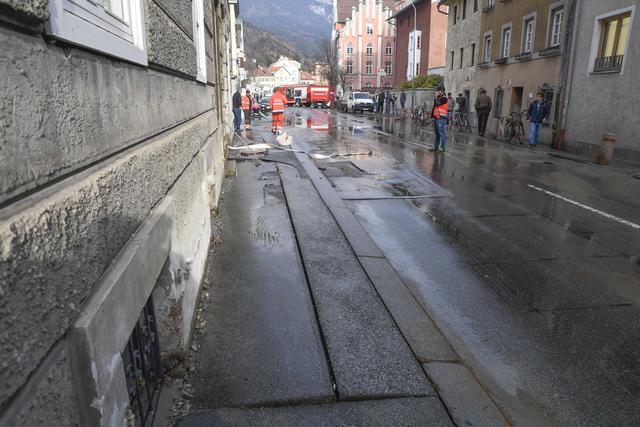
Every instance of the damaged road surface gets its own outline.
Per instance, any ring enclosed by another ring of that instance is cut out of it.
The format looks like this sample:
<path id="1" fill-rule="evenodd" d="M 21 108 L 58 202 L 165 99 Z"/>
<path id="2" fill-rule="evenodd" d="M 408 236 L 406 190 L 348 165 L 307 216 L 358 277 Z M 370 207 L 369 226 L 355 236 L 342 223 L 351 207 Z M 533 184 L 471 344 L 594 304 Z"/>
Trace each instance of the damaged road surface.
<path id="1" fill-rule="evenodd" d="M 187 374 L 189 412 L 177 422 L 179 426 L 242 425 L 461 425 L 484 426 L 521 425 L 632 425 L 640 423 L 640 315 L 640 232 L 627 224 L 638 224 L 640 181 L 613 168 L 604 169 L 468 135 L 452 135 L 446 154 L 429 153 L 432 132 L 395 117 L 356 116 L 325 110 L 290 108 L 286 115 L 286 130 L 294 142 L 289 152 L 271 148 L 259 156 L 239 157 L 236 176 L 228 180 L 221 210 L 223 243 L 210 255 L 208 276 L 210 301 L 200 316 L 206 322 L 195 338 L 196 353 Z M 261 124 L 246 132 L 246 143 L 277 145 L 276 138 Z"/>

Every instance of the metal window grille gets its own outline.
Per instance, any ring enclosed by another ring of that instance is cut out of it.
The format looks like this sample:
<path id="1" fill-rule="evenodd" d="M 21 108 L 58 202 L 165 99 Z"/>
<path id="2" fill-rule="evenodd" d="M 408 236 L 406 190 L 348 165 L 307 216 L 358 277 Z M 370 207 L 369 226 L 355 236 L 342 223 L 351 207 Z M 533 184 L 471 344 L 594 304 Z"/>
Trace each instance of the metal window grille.
<path id="1" fill-rule="evenodd" d="M 501 117 L 502 113 L 502 107 L 504 94 L 504 90 L 501 88 L 497 88 L 495 92 L 495 100 L 494 117 L 499 118 Z"/>
<path id="2" fill-rule="evenodd" d="M 151 426 L 155 417 L 163 376 L 156 321 L 153 303 L 151 296 L 143 309 L 141 314 L 122 355 L 124 364 L 131 411 L 132 425 L 143 427 Z"/>
<path id="3" fill-rule="evenodd" d="M 596 58 L 594 66 L 594 72 L 618 72 L 621 70 L 624 57 L 624 55 L 618 55 L 616 56 L 611 56 Z"/>

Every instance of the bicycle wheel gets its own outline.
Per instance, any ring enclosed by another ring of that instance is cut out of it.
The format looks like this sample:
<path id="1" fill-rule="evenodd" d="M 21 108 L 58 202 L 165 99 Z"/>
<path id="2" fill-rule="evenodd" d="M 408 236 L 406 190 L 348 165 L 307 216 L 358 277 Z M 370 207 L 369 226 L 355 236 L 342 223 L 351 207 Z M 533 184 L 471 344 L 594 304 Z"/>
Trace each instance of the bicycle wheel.
<path id="1" fill-rule="evenodd" d="M 505 126 L 504 133 L 504 137 L 506 142 L 510 142 L 514 135 L 514 126 L 512 122 L 508 122 Z"/>
<path id="2" fill-rule="evenodd" d="M 522 145 L 524 144 L 525 136 L 524 128 L 522 124 L 523 123 L 519 123 L 516 129 L 516 137 L 520 145 Z"/>
<path id="3" fill-rule="evenodd" d="M 471 128 L 469 120 L 465 117 L 464 120 L 464 128 L 466 132 L 471 133 Z"/>

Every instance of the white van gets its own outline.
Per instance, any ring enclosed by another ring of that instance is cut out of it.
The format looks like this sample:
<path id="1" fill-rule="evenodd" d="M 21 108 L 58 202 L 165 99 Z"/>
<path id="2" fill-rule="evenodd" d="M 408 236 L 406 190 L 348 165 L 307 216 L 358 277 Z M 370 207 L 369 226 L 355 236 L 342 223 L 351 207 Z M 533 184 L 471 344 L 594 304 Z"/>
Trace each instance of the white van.
<path id="1" fill-rule="evenodd" d="M 342 104 L 342 110 L 345 112 L 362 112 L 366 111 L 373 112 L 374 108 L 374 103 L 369 93 L 365 92 L 346 92 Z"/>

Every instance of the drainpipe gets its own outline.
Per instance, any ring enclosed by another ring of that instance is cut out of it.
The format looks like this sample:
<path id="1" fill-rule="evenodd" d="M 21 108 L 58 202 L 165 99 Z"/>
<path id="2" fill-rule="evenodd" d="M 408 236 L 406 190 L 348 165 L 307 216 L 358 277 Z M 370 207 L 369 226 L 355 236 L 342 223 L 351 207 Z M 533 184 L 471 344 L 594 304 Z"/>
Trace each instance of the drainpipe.
<path id="1" fill-rule="evenodd" d="M 417 67 L 416 65 L 417 31 L 417 10 L 414 4 L 415 0 L 412 0 L 411 4 L 414 10 L 414 18 L 413 41 L 413 49 L 412 53 L 413 59 L 413 68 L 410 74 L 413 76 L 412 91 L 412 108 L 415 108 L 415 87 L 416 71 Z"/>
<path id="2" fill-rule="evenodd" d="M 575 59 L 575 47 L 577 36 L 577 31 L 580 14 L 580 0 L 574 0 L 573 4 L 574 10 L 574 15 L 571 30 L 571 43 L 567 48 L 569 51 L 568 71 L 564 74 L 564 78 L 562 83 L 565 90 L 563 105 L 561 113 L 560 127 L 559 134 L 557 138 L 555 148 L 559 150 L 561 149 L 563 144 L 566 125 L 566 120 L 570 99 L 573 71 Z"/>

